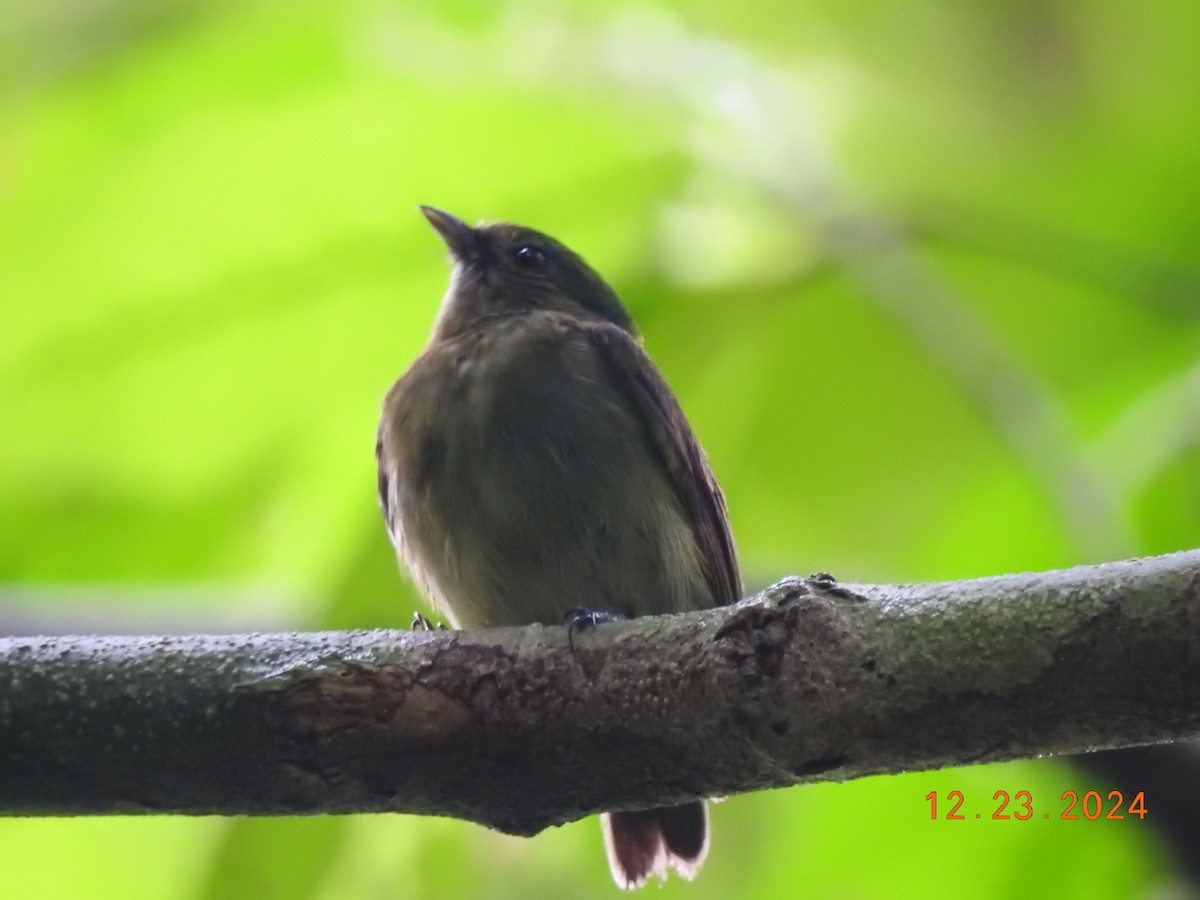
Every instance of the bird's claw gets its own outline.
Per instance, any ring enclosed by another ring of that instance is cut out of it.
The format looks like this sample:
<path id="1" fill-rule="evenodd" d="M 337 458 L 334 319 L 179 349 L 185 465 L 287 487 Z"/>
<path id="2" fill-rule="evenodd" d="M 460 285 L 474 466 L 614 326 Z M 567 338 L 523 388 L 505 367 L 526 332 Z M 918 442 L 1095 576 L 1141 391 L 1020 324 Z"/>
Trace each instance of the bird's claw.
<path id="1" fill-rule="evenodd" d="M 410 631 L 423 631 L 427 632 L 435 630 L 445 630 L 445 625 L 439 622 L 435 625 L 424 615 L 418 611 L 414 611 L 410 627 Z"/>
<path id="2" fill-rule="evenodd" d="M 576 632 L 594 629 L 597 625 L 615 622 L 624 621 L 627 617 L 622 614 L 605 610 L 575 608 L 568 611 L 563 618 L 563 625 L 567 628 L 569 648 L 574 652 L 573 637 Z"/>

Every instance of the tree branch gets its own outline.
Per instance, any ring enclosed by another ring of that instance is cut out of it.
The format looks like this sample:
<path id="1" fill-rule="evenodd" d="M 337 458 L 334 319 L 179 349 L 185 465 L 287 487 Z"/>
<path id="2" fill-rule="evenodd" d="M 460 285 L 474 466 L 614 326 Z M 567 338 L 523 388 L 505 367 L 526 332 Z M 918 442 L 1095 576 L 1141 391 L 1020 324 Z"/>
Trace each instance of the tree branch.
<path id="1" fill-rule="evenodd" d="M 1200 550 L 1055 572 L 926 585 L 842 585 L 826 579 L 787 579 L 735 607 L 632 621 L 580 633 L 538 626 L 471 632 L 368 632 L 223 636 L 17 638 L 0 640 L 0 814 L 164 813 L 273 815 L 387 811 L 451 815 L 523 835 L 606 808 L 638 807 L 813 781 L 1167 741 L 1200 735 Z"/>

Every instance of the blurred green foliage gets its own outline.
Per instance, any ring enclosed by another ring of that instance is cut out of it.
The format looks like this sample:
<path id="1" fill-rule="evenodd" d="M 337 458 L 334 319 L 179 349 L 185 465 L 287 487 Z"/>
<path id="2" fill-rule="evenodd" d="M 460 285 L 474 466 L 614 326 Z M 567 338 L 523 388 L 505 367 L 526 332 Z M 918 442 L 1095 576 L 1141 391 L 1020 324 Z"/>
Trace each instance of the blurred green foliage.
<path id="1" fill-rule="evenodd" d="M 0 25 L 0 333 L 0 577 L 10 588 L 40 588 L 34 613 L 68 631 L 86 586 L 119 631 L 162 620 L 173 589 L 203 585 L 207 628 L 249 623 L 345 627 L 405 624 L 418 599 L 397 572 L 375 508 L 372 448 L 378 399 L 422 346 L 447 275 L 439 242 L 413 209 L 417 203 L 538 226 L 580 250 L 619 287 L 714 460 L 751 584 L 822 569 L 852 580 L 938 579 L 1059 566 L 1200 545 L 1200 7 L 1179 0 L 1127 3 L 775 2 L 441 4 L 102 0 L 76 6 L 16 0 Z M 1063 763 L 1023 763 L 867 780 L 736 798 L 714 809 L 714 851 L 697 883 L 663 890 L 686 897 L 1135 896 L 1179 883 L 1147 822 L 988 821 L 994 790 L 1031 790 L 1039 809 L 1057 809 L 1062 790 L 1094 788 Z M 523 841 L 457 822 L 392 816 L 270 821 L 143 819 L 0 822 L 0 877 L 5 897 L 443 897 L 612 896 L 594 820 Z M 925 793 L 957 789 L 983 821 L 930 821 Z"/>

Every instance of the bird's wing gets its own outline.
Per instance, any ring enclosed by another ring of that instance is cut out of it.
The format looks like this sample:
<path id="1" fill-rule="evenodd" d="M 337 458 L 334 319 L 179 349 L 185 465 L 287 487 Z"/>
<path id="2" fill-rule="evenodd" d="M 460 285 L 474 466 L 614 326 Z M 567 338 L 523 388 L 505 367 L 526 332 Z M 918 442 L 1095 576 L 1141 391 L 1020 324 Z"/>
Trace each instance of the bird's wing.
<path id="1" fill-rule="evenodd" d="M 390 491 L 389 486 L 388 463 L 384 456 L 382 436 L 382 422 L 375 446 L 375 453 L 377 468 L 377 491 L 382 514 L 390 537 L 394 543 L 395 537 L 390 507 Z"/>
<path id="2" fill-rule="evenodd" d="M 714 605 L 731 604 L 741 598 L 740 574 L 724 497 L 701 448 L 677 400 L 654 363 L 629 333 L 610 323 L 575 324 L 599 352 L 619 388 L 631 402 L 645 430 L 649 442 L 657 452 L 688 516 L 698 545 L 706 562 L 706 577 L 711 589 Z"/>

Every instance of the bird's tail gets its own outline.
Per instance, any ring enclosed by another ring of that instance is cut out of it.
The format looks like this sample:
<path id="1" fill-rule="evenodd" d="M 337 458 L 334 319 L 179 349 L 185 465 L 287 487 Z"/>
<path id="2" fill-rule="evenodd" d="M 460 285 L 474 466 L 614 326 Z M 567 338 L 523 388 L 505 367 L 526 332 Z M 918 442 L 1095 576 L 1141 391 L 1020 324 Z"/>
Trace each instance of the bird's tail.
<path id="1" fill-rule="evenodd" d="M 678 806 L 636 811 L 602 813 L 601 822 L 610 869 L 618 886 L 626 890 L 641 887 L 653 875 L 664 881 L 671 866 L 685 879 L 692 880 L 708 851 L 708 827 L 706 805 L 702 800 Z"/>

